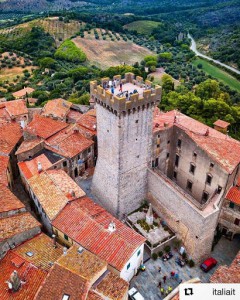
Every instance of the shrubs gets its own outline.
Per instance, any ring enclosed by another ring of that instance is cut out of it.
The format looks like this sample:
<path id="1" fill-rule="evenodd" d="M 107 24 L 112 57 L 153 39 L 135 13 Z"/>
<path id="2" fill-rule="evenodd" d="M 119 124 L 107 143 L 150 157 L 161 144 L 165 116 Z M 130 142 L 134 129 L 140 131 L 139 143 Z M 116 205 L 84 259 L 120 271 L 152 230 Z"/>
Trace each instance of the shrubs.
<path id="1" fill-rule="evenodd" d="M 160 251 L 158 254 L 159 257 L 162 257 L 163 255 L 163 251 Z"/>
<path id="2" fill-rule="evenodd" d="M 60 46 L 55 53 L 55 56 L 56 58 L 72 62 L 82 62 L 86 61 L 86 54 L 79 48 L 70 40 L 65 40 Z"/>
<path id="3" fill-rule="evenodd" d="M 153 253 L 152 255 L 152 259 L 155 260 L 157 260 L 158 256 L 157 253 Z"/>
<path id="4" fill-rule="evenodd" d="M 167 253 L 169 253 L 171 249 L 172 248 L 168 245 L 164 247 L 164 251 Z"/>

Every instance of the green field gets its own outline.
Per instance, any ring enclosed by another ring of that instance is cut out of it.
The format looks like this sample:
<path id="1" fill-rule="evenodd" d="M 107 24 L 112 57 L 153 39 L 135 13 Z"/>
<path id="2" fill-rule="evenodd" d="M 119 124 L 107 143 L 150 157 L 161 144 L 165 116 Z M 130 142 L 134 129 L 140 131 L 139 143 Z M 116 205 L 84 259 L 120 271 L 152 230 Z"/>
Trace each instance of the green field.
<path id="1" fill-rule="evenodd" d="M 147 34 L 147 35 L 151 34 L 152 30 L 157 27 L 162 23 L 153 21 L 146 20 L 142 20 L 144 21 L 135 21 L 131 23 L 125 25 L 124 28 L 128 29 L 129 30 L 135 30 L 140 34 Z"/>
<path id="2" fill-rule="evenodd" d="M 239 81 L 235 78 L 226 72 L 208 62 L 202 59 L 198 58 L 195 61 L 194 59 L 193 65 L 196 66 L 199 64 L 202 64 L 202 67 L 203 71 L 217 79 L 227 85 L 232 89 L 234 89 L 240 92 L 240 81 Z"/>

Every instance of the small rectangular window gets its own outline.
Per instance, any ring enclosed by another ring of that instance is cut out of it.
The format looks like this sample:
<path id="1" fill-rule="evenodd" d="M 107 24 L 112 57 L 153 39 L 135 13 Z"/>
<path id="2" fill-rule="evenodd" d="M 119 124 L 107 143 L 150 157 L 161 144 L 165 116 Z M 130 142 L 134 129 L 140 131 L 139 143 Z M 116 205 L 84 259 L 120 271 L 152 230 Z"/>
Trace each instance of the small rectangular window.
<path id="1" fill-rule="evenodd" d="M 175 166 L 178 167 L 179 163 L 179 155 L 176 154 L 175 161 Z"/>
<path id="2" fill-rule="evenodd" d="M 64 294 L 62 298 L 62 300 L 69 300 L 70 299 L 70 295 L 66 294 Z"/>
<path id="3" fill-rule="evenodd" d="M 177 172 L 175 170 L 173 173 L 173 176 L 176 180 L 177 178 Z"/>
<path id="4" fill-rule="evenodd" d="M 205 203 L 207 201 L 209 197 L 209 193 L 205 191 L 203 191 L 202 199 Z"/>
<path id="5" fill-rule="evenodd" d="M 91 151 L 91 148 L 88 148 L 88 153 L 92 152 Z"/>
<path id="6" fill-rule="evenodd" d="M 160 138 L 160 134 L 159 133 L 157 137 Z"/>
<path id="7" fill-rule="evenodd" d="M 136 120 L 135 123 L 138 123 L 138 120 Z"/>
<path id="8" fill-rule="evenodd" d="M 187 183 L 187 188 L 189 191 L 193 191 L 192 190 L 193 183 L 192 182 L 188 180 Z"/>
<path id="9" fill-rule="evenodd" d="M 240 219 L 236 218 L 234 222 L 235 225 L 239 225 L 240 223 Z"/>
<path id="10" fill-rule="evenodd" d="M 231 202 L 229 203 L 229 207 L 233 209 L 234 208 L 234 204 L 235 203 Z"/>
<path id="11" fill-rule="evenodd" d="M 210 167 L 213 168 L 214 167 L 214 163 L 210 163 Z"/>
<path id="12" fill-rule="evenodd" d="M 181 148 L 181 143 L 183 142 L 179 139 L 178 138 L 177 144 L 178 148 Z"/>
<path id="13" fill-rule="evenodd" d="M 127 266 L 127 271 L 130 267 L 130 262 Z"/>
<path id="14" fill-rule="evenodd" d="M 64 235 L 64 239 L 68 241 L 69 238 L 68 237 L 65 233 Z"/>
<path id="15" fill-rule="evenodd" d="M 212 175 L 211 174 L 207 174 L 206 181 L 207 184 L 210 185 L 211 185 L 212 179 Z"/>
<path id="16" fill-rule="evenodd" d="M 195 170 L 196 166 L 192 163 L 191 162 L 189 172 L 193 174 L 195 173 Z"/>
<path id="17" fill-rule="evenodd" d="M 169 154 L 168 152 L 166 157 L 169 158 Z"/>
<path id="18" fill-rule="evenodd" d="M 137 256 L 139 256 L 141 252 L 141 251 L 140 249 L 137 253 Z"/>
<path id="19" fill-rule="evenodd" d="M 63 167 L 66 167 L 67 165 L 67 161 L 64 161 L 63 163 Z"/>
<path id="20" fill-rule="evenodd" d="M 197 153 L 195 152 L 193 152 L 193 157 L 196 158 L 197 158 Z"/>
<path id="21" fill-rule="evenodd" d="M 158 144 L 157 147 L 158 149 L 160 146 L 160 144 Z"/>
<path id="22" fill-rule="evenodd" d="M 168 140 L 167 144 L 170 144 L 170 140 Z"/>

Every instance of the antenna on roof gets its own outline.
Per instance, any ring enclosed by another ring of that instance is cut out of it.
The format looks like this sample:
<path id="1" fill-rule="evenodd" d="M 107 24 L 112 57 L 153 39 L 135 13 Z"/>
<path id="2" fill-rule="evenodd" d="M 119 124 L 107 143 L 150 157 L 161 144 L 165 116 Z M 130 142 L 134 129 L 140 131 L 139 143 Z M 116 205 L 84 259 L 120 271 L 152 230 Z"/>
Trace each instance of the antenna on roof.
<path id="1" fill-rule="evenodd" d="M 38 168 L 37 166 L 38 170 L 38 173 L 42 172 L 42 166 L 41 162 L 36 163 L 38 164 Z"/>
<path id="2" fill-rule="evenodd" d="M 115 231 L 116 229 L 116 224 L 112 221 L 111 221 L 108 227 L 108 229 L 111 233 Z"/>
<path id="3" fill-rule="evenodd" d="M 67 248 L 65 247 L 63 247 L 63 255 L 66 256 L 67 254 Z"/>

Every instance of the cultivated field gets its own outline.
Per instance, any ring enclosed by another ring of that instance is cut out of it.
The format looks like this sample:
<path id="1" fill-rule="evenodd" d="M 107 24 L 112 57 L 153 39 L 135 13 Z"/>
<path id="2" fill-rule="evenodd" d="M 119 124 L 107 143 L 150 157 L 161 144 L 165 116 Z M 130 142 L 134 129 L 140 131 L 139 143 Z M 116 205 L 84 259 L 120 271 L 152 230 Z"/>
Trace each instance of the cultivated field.
<path id="1" fill-rule="evenodd" d="M 192 63 L 196 66 L 199 64 L 202 64 L 202 67 L 203 71 L 217 79 L 227 85 L 232 89 L 234 89 L 240 92 L 240 81 L 239 81 L 235 78 L 226 72 L 208 62 L 202 59 L 198 58 Z"/>
<path id="2" fill-rule="evenodd" d="M 150 35 L 153 29 L 157 27 L 162 23 L 153 21 L 146 20 L 142 20 L 144 21 L 135 21 L 131 23 L 125 25 L 124 28 L 128 29 L 129 30 L 136 30 L 139 34 L 143 34 Z"/>
<path id="3" fill-rule="evenodd" d="M 103 30 L 97 30 L 100 39 L 96 39 L 94 35 L 93 29 L 89 35 L 86 31 L 84 34 L 85 38 L 77 37 L 73 39 L 73 40 L 76 45 L 83 50 L 91 64 L 95 65 L 101 68 L 105 69 L 109 67 L 124 64 L 131 65 L 142 60 L 147 55 L 149 55 L 153 53 L 145 48 L 137 45 L 129 40 L 124 39 L 118 34 L 114 34 L 110 32 L 107 33 Z"/>
<path id="4" fill-rule="evenodd" d="M 0 30 L 0 35 L 3 35 L 13 39 L 20 36 L 25 35 L 26 31 L 30 31 L 34 26 L 42 27 L 45 31 L 52 35 L 56 42 L 57 46 L 58 46 L 66 39 L 76 34 L 84 24 L 74 20 L 69 21 L 69 23 L 64 23 L 63 21 L 59 21 L 58 17 L 51 17 L 43 19 L 38 19 L 25 23 L 15 26 Z"/>

